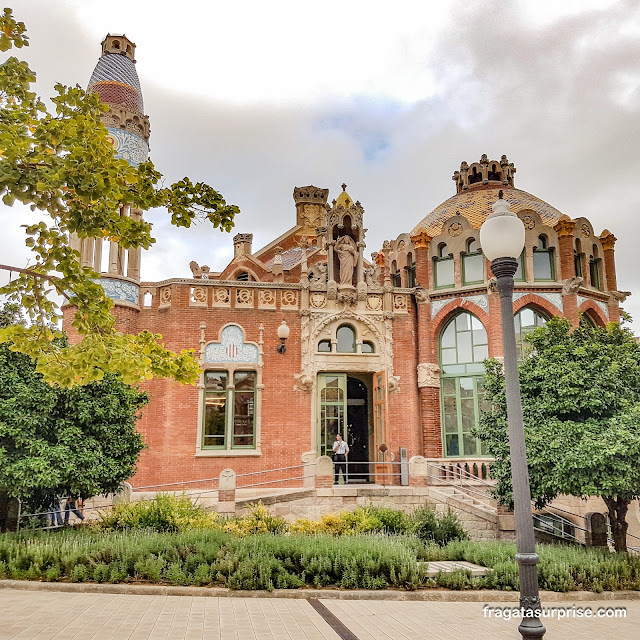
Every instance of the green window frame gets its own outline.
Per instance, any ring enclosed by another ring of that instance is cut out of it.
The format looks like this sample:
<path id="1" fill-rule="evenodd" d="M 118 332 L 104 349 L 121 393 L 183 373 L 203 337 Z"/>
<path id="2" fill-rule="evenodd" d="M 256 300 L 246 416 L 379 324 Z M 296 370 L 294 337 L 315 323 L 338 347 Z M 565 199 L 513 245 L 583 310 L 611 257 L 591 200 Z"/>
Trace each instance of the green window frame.
<path id="1" fill-rule="evenodd" d="M 602 290 L 602 284 L 600 276 L 600 265 L 601 259 L 592 257 L 591 255 L 589 264 L 590 274 L 591 286 L 599 290 Z"/>
<path id="2" fill-rule="evenodd" d="M 466 285 L 482 283 L 485 281 L 485 259 L 483 253 L 481 252 L 467 253 L 462 254 L 463 285 Z M 478 275 L 481 277 L 473 277 Z"/>
<path id="3" fill-rule="evenodd" d="M 526 334 L 537 328 L 545 325 L 548 321 L 548 317 L 544 315 L 532 307 L 526 306 L 519 310 L 514 316 L 516 347 L 518 360 L 523 359 L 524 348 L 523 339 Z"/>
<path id="4" fill-rule="evenodd" d="M 515 273 L 514 274 L 514 281 L 522 282 L 526 281 L 526 266 L 525 251 L 523 251 L 518 259 L 518 265 Z"/>
<path id="5" fill-rule="evenodd" d="M 462 312 L 450 320 L 441 333 L 439 341 L 439 357 L 441 372 L 441 417 L 444 457 L 475 457 L 487 455 L 480 440 L 471 435 L 471 431 L 478 423 L 481 411 L 486 409 L 483 386 L 484 368 L 484 361 L 488 356 L 488 339 L 484 326 L 477 317 L 467 312 Z"/>
<path id="6" fill-rule="evenodd" d="M 219 450 L 230 449 L 256 449 L 256 398 L 257 372 L 253 370 L 206 370 L 204 374 L 204 395 L 202 438 L 202 448 Z M 233 384 L 229 385 L 229 380 L 233 380 Z"/>
<path id="7" fill-rule="evenodd" d="M 416 263 L 412 261 L 411 265 L 406 268 L 407 288 L 414 288 L 416 285 Z"/>
<path id="8" fill-rule="evenodd" d="M 438 256 L 433 258 L 434 264 L 434 284 L 436 289 L 451 288 L 455 286 L 455 272 L 454 257 L 450 254 L 446 243 L 441 243 L 438 247 Z"/>
<path id="9" fill-rule="evenodd" d="M 555 281 L 555 264 L 553 248 L 549 248 L 546 236 L 542 235 L 539 238 L 538 246 L 533 248 L 533 261 L 534 281 Z"/>

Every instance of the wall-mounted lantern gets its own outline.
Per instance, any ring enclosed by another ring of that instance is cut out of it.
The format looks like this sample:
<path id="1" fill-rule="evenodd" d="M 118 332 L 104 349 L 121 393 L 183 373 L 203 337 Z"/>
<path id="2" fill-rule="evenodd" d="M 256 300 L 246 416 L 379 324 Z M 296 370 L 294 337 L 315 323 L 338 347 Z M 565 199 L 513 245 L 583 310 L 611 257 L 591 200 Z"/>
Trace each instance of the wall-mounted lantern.
<path id="1" fill-rule="evenodd" d="M 278 338 L 280 339 L 281 343 L 277 348 L 278 353 L 283 354 L 285 353 L 286 349 L 285 343 L 290 333 L 290 329 L 287 325 L 284 319 L 281 324 L 278 326 L 277 331 Z"/>

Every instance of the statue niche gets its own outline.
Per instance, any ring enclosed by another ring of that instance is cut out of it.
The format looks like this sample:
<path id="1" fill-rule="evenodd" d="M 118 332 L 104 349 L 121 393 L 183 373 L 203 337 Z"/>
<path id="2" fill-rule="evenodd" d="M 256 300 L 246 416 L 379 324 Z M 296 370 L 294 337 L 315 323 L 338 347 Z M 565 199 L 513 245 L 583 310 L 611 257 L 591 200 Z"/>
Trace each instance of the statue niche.
<path id="1" fill-rule="evenodd" d="M 336 240 L 335 249 L 339 259 L 339 283 L 341 286 L 348 285 L 353 286 L 353 277 L 358 257 L 358 250 L 355 241 L 348 235 L 342 235 Z"/>

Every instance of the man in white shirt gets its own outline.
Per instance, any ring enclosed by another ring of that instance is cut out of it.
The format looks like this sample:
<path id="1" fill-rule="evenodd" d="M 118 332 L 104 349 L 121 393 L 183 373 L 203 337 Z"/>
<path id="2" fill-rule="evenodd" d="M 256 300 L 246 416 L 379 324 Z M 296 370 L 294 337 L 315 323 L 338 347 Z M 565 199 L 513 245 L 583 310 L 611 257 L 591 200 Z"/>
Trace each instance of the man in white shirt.
<path id="1" fill-rule="evenodd" d="M 346 464 L 349 451 L 348 445 L 344 440 L 339 432 L 336 436 L 336 440 L 333 445 L 334 459 L 334 484 L 339 484 L 339 476 L 341 470 L 342 472 L 343 478 L 345 485 L 347 482 Z"/>

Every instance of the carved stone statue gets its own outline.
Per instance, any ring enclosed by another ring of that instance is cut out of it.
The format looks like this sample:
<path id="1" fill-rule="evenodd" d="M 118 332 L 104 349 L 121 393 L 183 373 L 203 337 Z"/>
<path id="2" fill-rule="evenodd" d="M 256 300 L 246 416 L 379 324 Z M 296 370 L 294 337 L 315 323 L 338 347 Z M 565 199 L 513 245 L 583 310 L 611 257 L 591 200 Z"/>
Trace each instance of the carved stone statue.
<path id="1" fill-rule="evenodd" d="M 584 280 L 582 277 L 574 276 L 567 279 L 563 281 L 563 292 L 566 294 L 572 294 L 577 293 Z"/>
<path id="2" fill-rule="evenodd" d="M 335 246 L 335 250 L 339 258 L 340 270 L 340 285 L 351 285 L 354 271 L 358 255 L 357 247 L 353 239 L 349 236 L 345 235 L 338 238 Z"/>
<path id="3" fill-rule="evenodd" d="M 309 272 L 309 282 L 314 285 L 319 284 L 325 284 L 327 281 L 327 263 L 315 263 L 310 267 Z"/>
<path id="4" fill-rule="evenodd" d="M 207 265 L 199 266 L 197 262 L 191 260 L 190 264 L 190 268 L 192 272 L 194 279 L 209 279 L 209 275 L 210 269 Z"/>
<path id="5" fill-rule="evenodd" d="M 377 265 L 369 265 L 365 270 L 365 281 L 368 286 L 373 287 L 379 286 L 378 280 L 380 269 Z"/>

